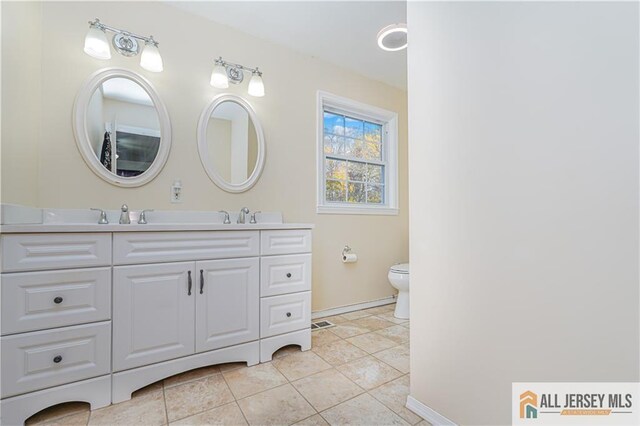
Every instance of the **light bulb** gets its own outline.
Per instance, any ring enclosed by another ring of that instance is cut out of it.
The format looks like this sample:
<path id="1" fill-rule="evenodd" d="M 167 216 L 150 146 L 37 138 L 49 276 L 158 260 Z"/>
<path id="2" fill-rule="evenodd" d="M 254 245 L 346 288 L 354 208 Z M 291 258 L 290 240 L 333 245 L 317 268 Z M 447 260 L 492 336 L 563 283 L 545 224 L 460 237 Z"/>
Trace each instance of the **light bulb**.
<path id="1" fill-rule="evenodd" d="M 97 26 L 91 25 L 89 30 L 85 38 L 84 52 L 93 57 L 99 59 L 110 59 L 111 56 L 109 44 L 106 37 L 105 31 Z"/>
<path id="2" fill-rule="evenodd" d="M 248 89 L 248 94 L 255 97 L 262 97 L 265 95 L 265 91 L 263 81 L 260 73 L 254 72 L 249 82 Z"/>
<path id="3" fill-rule="evenodd" d="M 141 55 L 140 62 L 141 67 L 149 71 L 154 72 L 163 72 L 163 62 L 157 46 L 154 42 L 146 42 L 144 49 Z"/>
<path id="4" fill-rule="evenodd" d="M 216 64 L 213 69 L 210 80 L 210 85 L 217 88 L 224 89 L 229 88 L 229 83 L 228 78 L 226 72 L 226 68 L 220 63 L 216 62 Z"/>

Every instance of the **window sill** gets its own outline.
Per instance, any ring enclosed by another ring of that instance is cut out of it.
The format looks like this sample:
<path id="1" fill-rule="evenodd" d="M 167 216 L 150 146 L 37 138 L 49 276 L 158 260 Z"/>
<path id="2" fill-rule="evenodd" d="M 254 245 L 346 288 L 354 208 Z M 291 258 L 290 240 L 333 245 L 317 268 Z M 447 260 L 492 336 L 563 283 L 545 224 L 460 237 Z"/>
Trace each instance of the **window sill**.
<path id="1" fill-rule="evenodd" d="M 378 215 L 395 216 L 399 214 L 399 208 L 383 207 L 348 206 L 332 205 L 320 205 L 316 207 L 318 214 L 362 215 Z"/>

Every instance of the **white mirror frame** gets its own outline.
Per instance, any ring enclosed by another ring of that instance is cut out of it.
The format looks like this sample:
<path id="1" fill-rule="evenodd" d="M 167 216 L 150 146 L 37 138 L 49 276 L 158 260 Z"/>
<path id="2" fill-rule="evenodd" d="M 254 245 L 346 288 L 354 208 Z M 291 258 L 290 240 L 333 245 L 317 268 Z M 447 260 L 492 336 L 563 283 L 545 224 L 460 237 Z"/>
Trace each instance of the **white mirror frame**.
<path id="1" fill-rule="evenodd" d="M 231 94 L 222 94 L 215 97 L 212 101 L 203 111 L 199 120 L 197 130 L 198 150 L 203 167 L 210 178 L 215 184 L 226 192 L 235 193 L 240 193 L 248 190 L 255 185 L 261 174 L 264 167 L 265 157 L 265 143 L 263 130 L 256 114 L 251 105 L 241 97 Z M 211 159 L 207 138 L 207 128 L 210 117 L 217 106 L 226 101 L 235 102 L 244 108 L 248 113 L 256 132 L 258 145 L 256 164 L 252 173 L 244 183 L 236 184 L 227 182 L 218 172 L 215 168 Z"/>
<path id="2" fill-rule="evenodd" d="M 132 71 L 116 68 L 105 68 L 95 72 L 87 79 L 77 94 L 73 108 L 73 128 L 77 146 L 84 160 L 92 171 L 98 176 L 111 184 L 122 187 L 138 187 L 144 185 L 154 179 L 165 165 L 170 152 L 172 135 L 171 130 L 171 125 L 167 109 L 153 86 L 146 78 Z M 102 165 L 91 147 L 87 126 L 87 108 L 95 90 L 107 80 L 113 78 L 125 78 L 133 81 L 143 87 L 150 97 L 157 112 L 160 125 L 161 139 L 157 155 L 150 167 L 142 174 L 132 177 L 123 177 L 109 171 Z"/>

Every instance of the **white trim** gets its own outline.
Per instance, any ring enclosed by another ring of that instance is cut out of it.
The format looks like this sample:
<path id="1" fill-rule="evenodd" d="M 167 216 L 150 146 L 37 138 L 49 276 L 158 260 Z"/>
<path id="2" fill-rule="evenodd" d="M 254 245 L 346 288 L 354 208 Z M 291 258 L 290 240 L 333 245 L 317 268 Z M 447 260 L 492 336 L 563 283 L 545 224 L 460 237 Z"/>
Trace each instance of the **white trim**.
<path id="1" fill-rule="evenodd" d="M 317 186 L 317 214 L 360 214 L 383 215 L 398 215 L 398 117 L 397 113 L 322 91 L 317 91 L 317 166 L 316 172 Z M 387 134 L 383 139 L 385 162 L 385 204 L 379 206 L 371 204 L 330 204 L 325 202 L 324 161 L 324 137 L 323 114 L 325 106 L 331 109 L 343 110 L 358 118 L 383 123 L 383 131 Z"/>
<path id="2" fill-rule="evenodd" d="M 78 149 L 85 162 L 94 173 L 104 180 L 114 185 L 122 187 L 138 187 L 144 185 L 154 179 L 160 172 L 166 163 L 170 152 L 172 135 L 169 114 L 164 104 L 152 84 L 144 77 L 132 71 L 116 68 L 106 68 L 97 71 L 89 76 L 79 91 L 75 99 L 73 107 L 73 130 Z M 149 95 L 157 112 L 160 125 L 161 139 L 156 157 L 150 167 L 142 174 L 132 177 L 122 177 L 106 169 L 100 162 L 91 146 L 87 125 L 87 108 L 95 90 L 99 88 L 103 82 L 112 78 L 123 78 L 131 80 L 141 86 Z"/>
<path id="3" fill-rule="evenodd" d="M 248 102 L 239 96 L 231 94 L 221 94 L 213 98 L 208 106 L 203 110 L 198 123 L 197 133 L 198 149 L 201 162 L 210 179 L 219 187 L 227 192 L 234 193 L 239 193 L 247 191 L 256 184 L 262 172 L 265 161 L 265 140 L 262 127 L 254 110 Z M 235 102 L 246 110 L 253 124 L 257 135 L 258 149 L 256 164 L 251 176 L 244 183 L 236 184 L 227 182 L 215 169 L 211 161 L 207 139 L 207 128 L 210 117 L 216 107 L 226 101 Z"/>
<path id="4" fill-rule="evenodd" d="M 446 417 L 427 406 L 416 399 L 409 395 L 407 398 L 406 408 L 407 408 L 433 425 L 436 426 L 442 425 L 443 426 L 457 426 L 457 424 Z"/>
<path id="5" fill-rule="evenodd" d="M 311 316 L 312 319 L 322 318 L 330 316 L 338 315 L 350 312 L 391 304 L 395 302 L 396 296 L 390 296 L 385 298 L 367 302 L 360 303 L 334 308 L 318 311 L 313 312 Z"/>
<path id="6" fill-rule="evenodd" d="M 364 205 L 358 204 L 353 206 L 345 205 L 317 205 L 317 214 L 342 214 L 365 215 L 399 215 L 399 208 L 375 207 L 371 207 Z"/>

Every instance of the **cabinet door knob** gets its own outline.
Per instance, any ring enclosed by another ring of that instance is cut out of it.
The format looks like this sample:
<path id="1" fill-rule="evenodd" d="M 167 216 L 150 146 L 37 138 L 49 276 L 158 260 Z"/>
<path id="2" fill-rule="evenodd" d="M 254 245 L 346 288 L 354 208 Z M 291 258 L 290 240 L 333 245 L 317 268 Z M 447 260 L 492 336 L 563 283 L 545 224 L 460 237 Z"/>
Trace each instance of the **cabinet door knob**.
<path id="1" fill-rule="evenodd" d="M 192 282 L 191 271 L 188 271 L 188 295 L 191 295 L 192 286 Z"/>
<path id="2" fill-rule="evenodd" d="M 62 356 L 58 355 L 54 357 L 53 360 L 54 363 L 60 363 L 62 360 Z"/>
<path id="3" fill-rule="evenodd" d="M 287 278 L 291 278 L 292 274 L 291 273 L 287 273 L 286 276 Z"/>
<path id="4" fill-rule="evenodd" d="M 287 317 L 291 317 L 291 312 L 287 312 L 286 315 Z"/>
<path id="5" fill-rule="evenodd" d="M 59 304 L 63 302 L 63 298 L 58 296 L 54 298 L 54 302 L 55 304 Z"/>
<path id="6" fill-rule="evenodd" d="M 201 268 L 200 273 L 200 294 L 203 294 L 204 282 L 204 278 L 203 271 Z"/>

